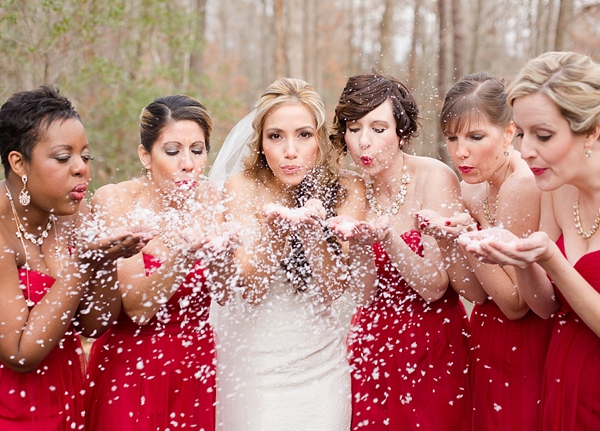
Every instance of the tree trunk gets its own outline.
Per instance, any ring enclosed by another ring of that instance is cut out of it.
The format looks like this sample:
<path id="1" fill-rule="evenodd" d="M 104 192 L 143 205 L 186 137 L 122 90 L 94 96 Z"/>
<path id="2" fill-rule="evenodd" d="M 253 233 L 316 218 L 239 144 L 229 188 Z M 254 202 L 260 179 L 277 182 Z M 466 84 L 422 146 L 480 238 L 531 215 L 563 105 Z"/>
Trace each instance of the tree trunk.
<path id="1" fill-rule="evenodd" d="M 544 42 L 542 49 L 542 53 L 548 51 L 552 45 L 551 36 L 553 33 L 552 29 L 553 29 L 554 18 L 555 0 L 548 0 L 546 11 L 547 15 L 546 22 L 546 28 Z"/>
<path id="2" fill-rule="evenodd" d="M 206 0 L 192 0 L 196 17 L 194 30 L 190 36 L 194 37 L 195 41 L 190 60 L 190 69 L 193 74 L 199 74 L 203 72 L 203 56 L 206 27 Z"/>
<path id="3" fill-rule="evenodd" d="M 393 40 L 394 31 L 393 30 L 395 0 L 385 0 L 384 5 L 384 9 L 380 26 L 380 33 L 379 37 L 380 49 L 380 67 L 388 74 L 389 70 L 394 63 Z"/>
<path id="4" fill-rule="evenodd" d="M 305 40 L 304 49 L 304 56 L 305 58 L 303 75 L 307 81 L 314 86 L 317 84 L 317 69 L 316 69 L 319 50 L 319 40 L 317 30 L 319 14 L 317 12 L 318 2 L 315 0 L 307 0 L 304 4 L 304 9 L 305 27 L 306 31 L 304 39 Z"/>
<path id="5" fill-rule="evenodd" d="M 455 81 L 464 75 L 464 57 L 465 47 L 462 17 L 461 2 L 460 0 L 452 0 L 452 12 L 453 34 L 453 44 L 452 48 L 454 68 L 454 81 Z"/>
<path id="6" fill-rule="evenodd" d="M 276 79 L 287 75 L 287 68 L 285 52 L 286 41 L 285 38 L 283 0 L 274 0 L 274 13 L 275 35 L 276 42 L 275 57 L 275 67 Z"/>
<path id="7" fill-rule="evenodd" d="M 567 41 L 567 29 L 571 18 L 573 14 L 573 0 L 560 0 L 559 4 L 559 8 L 557 21 L 555 41 L 554 48 L 557 51 L 562 51 L 566 49 Z"/>
<path id="8" fill-rule="evenodd" d="M 422 0 L 415 0 L 413 28 L 409 58 L 408 83 L 409 89 L 413 92 L 417 87 L 419 72 L 418 74 L 419 62 L 417 48 L 422 39 L 421 32 L 421 20 L 420 13 Z"/>
<path id="9" fill-rule="evenodd" d="M 447 29 L 447 23 L 446 4 L 445 0 L 438 0 L 439 39 L 438 58 L 438 81 L 437 85 L 438 89 L 438 94 L 437 113 L 441 109 L 442 103 L 446 93 L 447 58 L 446 53 L 447 45 L 446 41 Z M 447 163 L 447 155 L 444 146 L 444 136 L 437 126 L 437 153 L 439 159 Z"/>
<path id="10" fill-rule="evenodd" d="M 288 76 L 295 78 L 305 79 L 304 70 L 305 57 L 303 24 L 304 22 L 303 15 L 304 11 L 303 4 L 303 0 L 287 0 L 288 7 L 286 13 L 287 30 L 289 29 L 286 35 L 286 55 L 288 67 Z"/>
<path id="11" fill-rule="evenodd" d="M 446 53 L 447 47 L 447 28 L 446 5 L 446 0 L 438 0 L 438 9 L 439 37 L 438 60 L 438 80 L 437 84 L 439 97 L 443 98 L 446 92 L 447 61 L 447 57 Z"/>
<path id="12" fill-rule="evenodd" d="M 484 0 L 477 0 L 476 5 L 475 15 L 473 19 L 474 23 L 473 34 L 473 41 L 471 53 L 470 66 L 469 68 L 471 72 L 478 70 L 478 59 L 481 33 L 480 29 L 480 25 L 482 18 L 482 14 L 483 4 Z"/>

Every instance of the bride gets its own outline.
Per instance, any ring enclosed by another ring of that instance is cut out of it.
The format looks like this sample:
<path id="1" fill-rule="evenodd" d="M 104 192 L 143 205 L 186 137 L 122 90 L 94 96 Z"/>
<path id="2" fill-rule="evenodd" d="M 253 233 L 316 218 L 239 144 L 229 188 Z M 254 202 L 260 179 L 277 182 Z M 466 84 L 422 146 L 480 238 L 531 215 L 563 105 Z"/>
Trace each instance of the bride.
<path id="1" fill-rule="evenodd" d="M 349 288 L 360 303 L 368 301 L 374 288 L 375 273 L 371 248 L 357 240 L 340 243 L 332 235 L 326 220 L 335 216 L 338 221 L 346 215 L 358 220 L 364 219 L 364 185 L 357 175 L 337 170 L 337 159 L 327 137 L 324 106 L 318 94 L 305 81 L 283 78 L 274 82 L 258 100 L 254 111 L 232 130 L 211 170 L 211 178 L 217 182 L 225 180 L 226 207 L 230 218 L 239 224 L 244 244 L 236 252 L 241 284 L 237 297 L 225 307 L 218 307 L 216 326 L 218 341 L 217 421 L 222 430 L 315 430 L 344 431 L 350 429 L 351 407 L 350 377 L 342 326 L 330 305 Z"/>

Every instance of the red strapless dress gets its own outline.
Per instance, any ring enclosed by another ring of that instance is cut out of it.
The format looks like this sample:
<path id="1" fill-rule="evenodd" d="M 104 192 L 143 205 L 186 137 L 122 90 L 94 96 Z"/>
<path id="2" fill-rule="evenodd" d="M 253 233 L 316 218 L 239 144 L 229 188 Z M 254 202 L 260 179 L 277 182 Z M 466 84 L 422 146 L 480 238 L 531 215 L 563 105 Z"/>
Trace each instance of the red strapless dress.
<path id="1" fill-rule="evenodd" d="M 543 320 L 530 310 L 524 317 L 518 320 L 509 320 L 492 300 L 488 300 L 484 303 L 474 307 L 471 317 L 471 373 L 473 404 L 473 430 L 500 431 L 532 431 L 539 430 L 541 425 L 541 407 L 543 372 L 554 321 L 554 319 Z"/>
<path id="2" fill-rule="evenodd" d="M 198 262 L 177 291 L 145 326 L 137 325 L 122 312 L 117 324 L 109 330 L 93 344 L 89 361 L 89 386 L 87 400 L 87 429 L 91 431 L 140 430 L 215 430 L 214 404 L 215 400 L 215 348 L 212 329 L 208 322 L 210 298 L 206 289 L 203 269 Z M 144 255 L 147 275 L 162 264 L 151 256 Z"/>
<path id="3" fill-rule="evenodd" d="M 448 431 L 469 430 L 471 421 L 471 400 L 468 370 L 468 338 L 469 334 L 467 314 L 455 291 L 449 288 L 441 299 L 428 305 L 403 279 L 380 244 L 374 244 L 379 281 L 379 289 L 373 303 L 367 307 L 358 308 L 352 320 L 348 339 L 352 374 L 353 430 Z M 423 253 L 420 234 L 416 231 L 409 231 L 401 236 L 415 253 Z"/>
<path id="4" fill-rule="evenodd" d="M 48 355 L 33 372 L 25 374 L 16 372 L 0 363 L 0 431 L 52 431 L 81 430 L 84 426 L 84 402 L 83 398 L 85 358 L 78 334 L 70 327 L 60 342 Z M 30 270 L 28 275 L 30 299 L 35 303 L 39 302 L 56 280 L 52 276 Z M 27 285 L 27 271 L 21 268 L 18 272 L 22 286 Z M 23 291 L 27 300 L 27 290 Z"/>
<path id="5" fill-rule="evenodd" d="M 561 294 L 559 289 L 555 289 L 563 305 L 558 315 L 552 336 L 546 363 L 543 391 L 543 431 L 600 431 L 600 339 L 575 313 Z M 575 264 L 574 268 L 594 289 L 600 292 L 600 250 L 583 255 Z M 565 254 L 562 235 L 557 242 L 559 249 Z"/>

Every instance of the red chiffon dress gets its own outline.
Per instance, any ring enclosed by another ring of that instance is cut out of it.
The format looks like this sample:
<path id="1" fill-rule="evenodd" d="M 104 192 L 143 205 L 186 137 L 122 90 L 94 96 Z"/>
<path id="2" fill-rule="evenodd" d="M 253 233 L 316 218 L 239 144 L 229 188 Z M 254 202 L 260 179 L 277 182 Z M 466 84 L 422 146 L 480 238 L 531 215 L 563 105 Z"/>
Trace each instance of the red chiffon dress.
<path id="1" fill-rule="evenodd" d="M 541 425 L 541 407 L 543 372 L 554 321 L 554 319 L 543 320 L 530 310 L 523 318 L 510 321 L 492 300 L 488 300 L 482 304 L 474 307 L 471 317 L 471 373 L 473 404 L 473 430 L 500 431 L 532 431 L 539 430 Z"/>
<path id="2" fill-rule="evenodd" d="M 122 312 L 118 322 L 93 344 L 89 360 L 87 408 L 87 431 L 177 430 L 212 431 L 215 426 L 214 404 L 215 400 L 215 348 L 212 329 L 208 322 L 210 298 L 205 286 L 204 269 L 197 263 L 176 292 L 146 325 L 142 326 L 135 323 Z M 143 255 L 147 275 L 160 266 L 161 262 L 149 255 Z"/>
<path id="3" fill-rule="evenodd" d="M 79 336 L 71 326 L 56 347 L 48 354 L 34 371 L 26 374 L 15 372 L 0 362 L 0 431 L 53 431 L 80 430 L 84 428 L 84 401 L 83 396 L 85 359 Z M 51 276 L 38 272 L 21 268 L 19 274 L 21 285 L 26 287 L 29 282 L 29 293 L 24 289 L 25 298 L 37 304 L 48 291 L 56 280 Z"/>
<path id="4" fill-rule="evenodd" d="M 561 294 L 560 289 L 555 289 L 563 305 L 557 317 L 546 362 L 543 390 L 543 431 L 600 431 L 600 339 L 575 313 Z M 600 292 L 600 249 L 584 255 L 575 263 L 574 268 L 596 291 Z M 557 242 L 558 247 L 565 254 L 562 235 Z"/>
<path id="5" fill-rule="evenodd" d="M 428 304 L 405 282 L 380 244 L 374 244 L 379 282 L 379 289 L 373 303 L 367 307 L 358 308 L 352 319 L 348 340 L 352 374 L 352 399 L 353 407 L 352 430 L 449 431 L 469 430 L 471 422 L 471 400 L 468 371 L 469 366 L 468 351 L 468 316 L 455 291 L 449 288 L 440 300 Z M 414 252 L 423 255 L 420 232 L 412 230 L 403 234 L 402 238 Z"/>

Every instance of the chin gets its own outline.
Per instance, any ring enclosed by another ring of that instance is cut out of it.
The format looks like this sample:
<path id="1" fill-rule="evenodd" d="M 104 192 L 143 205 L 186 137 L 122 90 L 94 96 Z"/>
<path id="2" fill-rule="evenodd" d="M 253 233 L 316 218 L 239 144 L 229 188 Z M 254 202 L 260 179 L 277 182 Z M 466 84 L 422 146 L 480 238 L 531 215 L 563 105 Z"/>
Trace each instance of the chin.
<path id="1" fill-rule="evenodd" d="M 537 187 L 542 191 L 547 192 L 553 191 L 563 186 L 565 184 L 563 183 L 559 184 L 555 182 L 550 181 L 540 178 L 536 177 L 535 179 Z"/>

